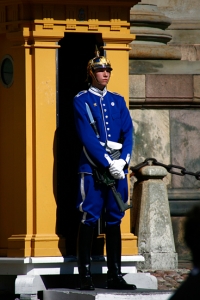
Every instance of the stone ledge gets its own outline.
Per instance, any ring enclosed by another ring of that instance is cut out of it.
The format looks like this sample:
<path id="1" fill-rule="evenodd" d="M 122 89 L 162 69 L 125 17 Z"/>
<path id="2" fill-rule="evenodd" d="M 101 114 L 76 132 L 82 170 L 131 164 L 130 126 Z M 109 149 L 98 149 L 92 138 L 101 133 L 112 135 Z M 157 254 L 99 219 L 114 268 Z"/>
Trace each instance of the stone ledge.
<path id="1" fill-rule="evenodd" d="M 80 299 L 89 300 L 95 299 L 102 300 L 110 300 L 114 299 L 125 300 L 127 299 L 132 300 L 167 300 L 173 294 L 169 291 L 160 291 L 154 290 L 154 291 L 146 289 L 139 289 L 132 291 L 107 290 L 105 289 L 97 289 L 94 291 L 76 291 L 70 290 L 60 289 L 54 290 L 43 291 L 42 293 L 43 297 L 43 300 L 50 300 L 48 299 L 55 300 L 59 299 L 66 300 Z"/>
<path id="2" fill-rule="evenodd" d="M 23 258 L 0 258 L 0 275 L 48 275 L 71 274 L 78 274 L 77 262 L 76 257 L 27 257 Z M 122 256 L 122 273 L 137 273 L 137 269 L 136 266 L 137 262 L 141 262 L 144 261 L 144 257 L 140 255 L 133 256 Z M 103 274 L 107 273 L 107 258 L 103 256 L 97 257 L 92 257 L 92 265 L 91 269 L 93 274 Z"/>
<path id="3" fill-rule="evenodd" d="M 136 44 L 136 42 L 131 44 L 130 45 L 131 49 L 129 53 L 129 58 L 132 59 L 154 59 L 158 60 L 159 59 L 176 60 L 180 60 L 181 58 L 181 53 L 180 49 L 169 45 L 153 45 L 149 43 L 149 45 L 147 42 L 145 43 Z"/>
<path id="4" fill-rule="evenodd" d="M 200 74 L 200 61 L 191 61 L 169 60 L 136 60 L 130 59 L 129 62 L 129 74 L 131 75 L 135 75 L 156 74 L 168 74 L 170 75 L 175 74 L 179 75 L 183 74 L 187 75 L 191 74 L 192 75 L 196 75 Z"/>

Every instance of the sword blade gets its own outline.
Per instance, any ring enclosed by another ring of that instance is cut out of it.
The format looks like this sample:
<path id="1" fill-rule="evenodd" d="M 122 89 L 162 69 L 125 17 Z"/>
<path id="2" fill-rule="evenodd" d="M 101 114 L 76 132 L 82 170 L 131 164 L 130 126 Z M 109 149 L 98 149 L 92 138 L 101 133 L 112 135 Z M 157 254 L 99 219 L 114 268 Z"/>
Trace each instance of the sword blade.
<path id="1" fill-rule="evenodd" d="M 89 106 L 86 102 L 85 104 L 86 106 L 86 110 L 91 123 L 93 124 L 95 122 L 92 114 Z"/>
<path id="2" fill-rule="evenodd" d="M 90 122 L 91 125 L 98 139 L 100 137 L 96 126 L 96 122 L 94 120 L 92 113 L 88 104 L 86 103 L 85 102 L 86 108 L 86 109 Z"/>

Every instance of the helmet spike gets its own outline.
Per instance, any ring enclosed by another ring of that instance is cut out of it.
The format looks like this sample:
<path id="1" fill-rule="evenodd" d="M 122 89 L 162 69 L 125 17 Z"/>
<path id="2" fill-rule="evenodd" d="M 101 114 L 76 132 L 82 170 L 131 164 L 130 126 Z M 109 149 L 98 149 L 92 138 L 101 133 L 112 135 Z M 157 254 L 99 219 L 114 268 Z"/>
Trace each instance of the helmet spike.
<path id="1" fill-rule="evenodd" d="M 95 57 L 99 57 L 100 55 L 100 51 L 98 49 L 97 45 L 95 45 Z"/>

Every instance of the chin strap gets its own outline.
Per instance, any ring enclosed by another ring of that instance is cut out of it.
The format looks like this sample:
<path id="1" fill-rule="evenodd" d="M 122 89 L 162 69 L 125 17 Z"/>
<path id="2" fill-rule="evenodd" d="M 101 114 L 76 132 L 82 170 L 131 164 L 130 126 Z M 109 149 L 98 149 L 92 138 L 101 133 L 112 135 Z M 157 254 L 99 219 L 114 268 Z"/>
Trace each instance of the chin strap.
<path id="1" fill-rule="evenodd" d="M 97 84 L 100 84 L 96 77 L 95 76 L 92 70 L 90 72 L 91 77 L 95 80 Z"/>

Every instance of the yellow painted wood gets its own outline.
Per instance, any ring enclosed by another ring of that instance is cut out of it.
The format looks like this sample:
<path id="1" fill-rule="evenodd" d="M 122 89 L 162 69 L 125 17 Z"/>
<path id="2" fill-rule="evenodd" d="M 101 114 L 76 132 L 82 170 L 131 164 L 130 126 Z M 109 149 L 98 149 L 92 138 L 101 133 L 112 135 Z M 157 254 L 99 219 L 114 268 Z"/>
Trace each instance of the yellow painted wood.
<path id="1" fill-rule="evenodd" d="M 123 1 L 95 1 L 95 6 L 93 0 L 84 1 L 84 5 L 79 1 L 54 0 L 44 1 L 30 1 L 6 0 L 0 0 L 0 61 L 6 53 L 12 56 L 14 63 L 14 82 L 10 88 L 5 88 L 0 84 L 0 216 L 0 256 L 18 257 L 31 256 L 60 256 L 65 254 L 65 248 L 64 239 L 56 235 L 55 231 L 56 217 L 56 210 L 54 172 L 54 138 L 56 127 L 56 65 L 55 54 L 58 47 L 57 42 L 63 37 L 66 32 L 81 33 L 101 33 L 107 56 L 111 61 L 114 70 L 108 88 L 123 95 L 128 106 L 129 100 L 128 74 L 129 44 L 135 37 L 130 34 L 129 13 L 130 7 L 138 2 L 129 0 Z M 122 255 L 128 255 L 137 254 L 137 237 L 130 233 L 130 211 L 128 211 L 122 223 Z M 84 14 L 80 15 L 82 9 L 84 9 Z"/>

